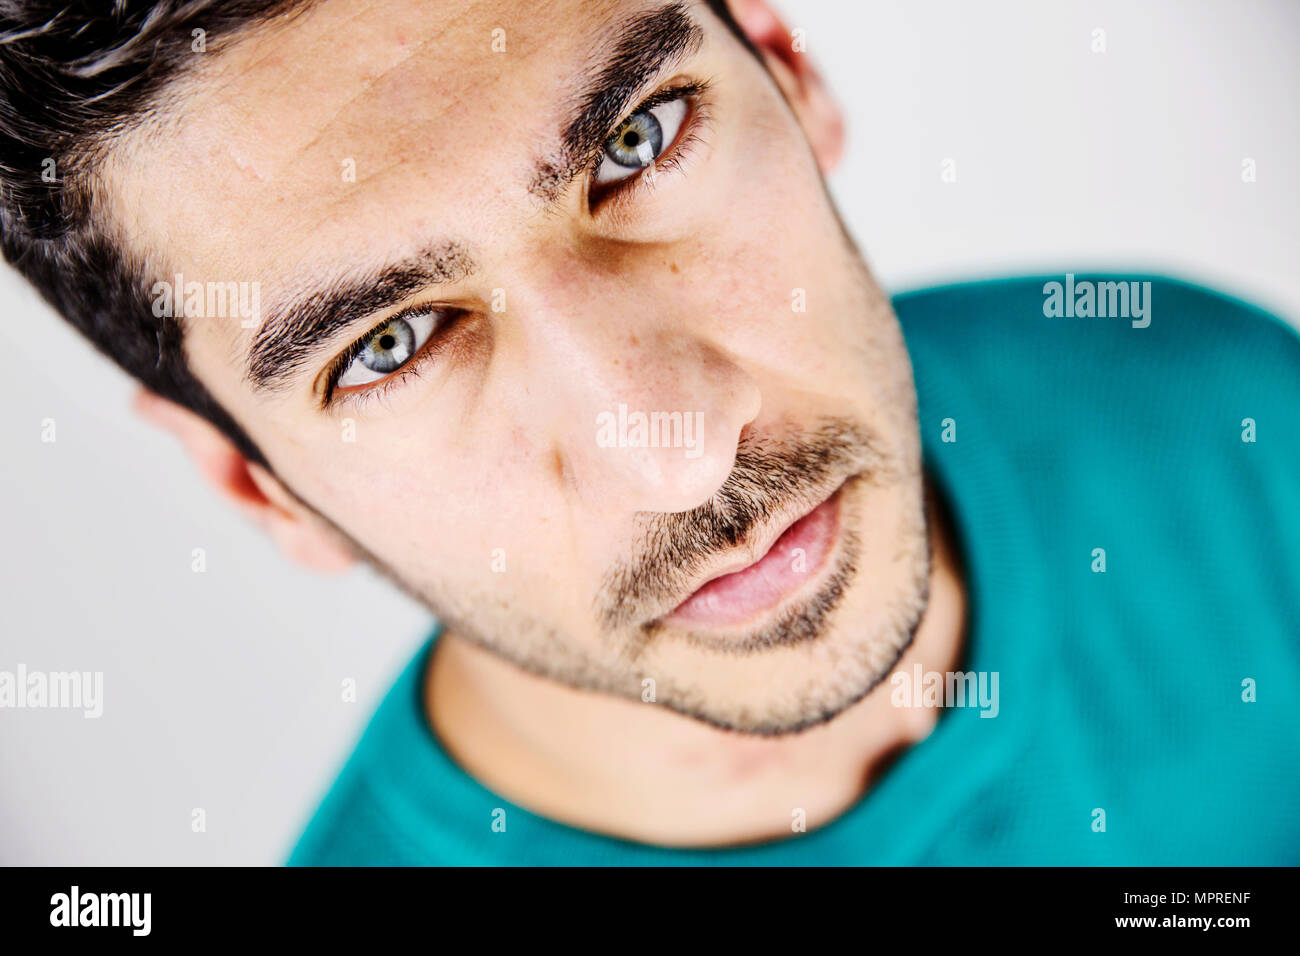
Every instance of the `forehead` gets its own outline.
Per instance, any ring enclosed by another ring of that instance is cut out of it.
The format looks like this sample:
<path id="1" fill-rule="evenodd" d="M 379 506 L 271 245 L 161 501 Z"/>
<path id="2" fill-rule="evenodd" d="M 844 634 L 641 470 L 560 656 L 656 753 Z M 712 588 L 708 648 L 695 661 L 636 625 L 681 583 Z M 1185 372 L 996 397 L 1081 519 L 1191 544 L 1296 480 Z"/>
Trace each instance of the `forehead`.
<path id="1" fill-rule="evenodd" d="M 298 15 L 257 29 L 217 52 L 184 79 L 164 110 L 164 119 L 127 138 L 105 166 L 109 214 L 156 266 L 189 272 L 197 279 L 267 281 L 300 270 L 306 263 L 323 270 L 368 256 L 380 234 L 387 251 L 420 245 L 432 234 L 457 234 L 490 222 L 526 197 L 539 160 L 558 149 L 557 133 L 578 72 L 590 66 L 590 55 L 629 15 L 663 6 L 662 2 L 567 0 L 546 3 L 391 0 L 377 3 L 327 0 Z"/>

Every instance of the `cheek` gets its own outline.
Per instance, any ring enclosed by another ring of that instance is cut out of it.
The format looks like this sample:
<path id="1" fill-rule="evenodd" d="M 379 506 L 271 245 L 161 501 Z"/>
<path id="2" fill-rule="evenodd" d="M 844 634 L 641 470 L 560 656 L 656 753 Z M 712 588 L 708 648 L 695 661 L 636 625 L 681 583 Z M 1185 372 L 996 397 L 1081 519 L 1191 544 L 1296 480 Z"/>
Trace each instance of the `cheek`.
<path id="1" fill-rule="evenodd" d="M 444 433 L 421 435 L 421 414 L 414 412 L 394 422 L 357 419 L 353 442 L 322 440 L 312 447 L 312 457 L 294 462 L 293 473 L 304 493 L 342 529 L 411 582 L 444 592 L 466 587 L 516 591 L 532 578 L 525 555 L 548 555 L 552 570 L 564 561 L 559 550 L 564 540 L 553 516 L 560 513 L 555 484 L 547 470 L 548 450 L 518 425 L 476 417 L 467 427 L 471 435 L 461 442 Z M 498 566 L 508 561 L 512 574 L 501 578 Z"/>
<path id="2" fill-rule="evenodd" d="M 853 267 L 836 219 L 811 160 L 793 150 L 767 157 L 770 162 L 747 167 L 725 188 L 727 215 L 716 216 L 683 261 L 692 274 L 682 282 L 694 284 L 731 351 L 802 377 L 846 372 L 856 363 L 860 369 L 865 299 L 861 274 Z"/>
<path id="3" fill-rule="evenodd" d="M 382 535 L 387 546 L 410 550 L 426 548 L 431 540 L 464 540 L 465 528 L 498 501 L 498 488 L 491 469 L 485 469 L 483 459 L 440 438 L 420 439 L 417 422 L 409 420 L 407 428 L 393 428 L 393 423 L 358 420 L 355 443 L 342 443 L 335 449 L 322 448 L 322 469 L 316 479 L 325 498 L 335 506 L 345 526 L 363 540 Z"/>
<path id="4" fill-rule="evenodd" d="M 678 293 L 692 300 L 692 311 L 706 318 L 719 343 L 764 380 L 769 409 L 785 401 L 798 402 L 800 392 L 815 403 L 843 408 L 846 401 L 865 418 L 877 419 L 903 401 L 895 383 L 908 383 L 906 353 L 887 299 L 881 295 L 843 231 L 802 132 L 777 107 L 755 107 L 743 124 L 747 144 L 719 142 L 719 154 L 700 190 L 701 207 L 693 218 L 692 238 L 675 258 L 681 272 L 673 276 Z"/>
<path id="5" fill-rule="evenodd" d="M 785 345 L 791 325 L 801 326 L 801 341 L 816 340 L 834 315 L 842 315 L 857 290 L 854 272 L 848 268 L 844 240 L 815 161 L 799 126 L 774 91 L 719 106 L 714 145 L 716 150 L 704 180 L 693 193 L 696 255 L 684 259 L 695 271 L 693 280 L 714 291 L 718 311 L 744 324 L 748 333 L 778 332 Z"/>

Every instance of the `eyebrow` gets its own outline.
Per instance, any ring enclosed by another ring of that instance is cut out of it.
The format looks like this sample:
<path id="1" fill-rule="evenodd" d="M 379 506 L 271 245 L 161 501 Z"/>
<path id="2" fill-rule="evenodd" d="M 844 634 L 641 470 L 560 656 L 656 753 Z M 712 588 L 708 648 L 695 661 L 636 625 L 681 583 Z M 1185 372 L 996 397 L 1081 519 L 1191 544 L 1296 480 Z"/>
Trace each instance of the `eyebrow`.
<path id="1" fill-rule="evenodd" d="M 427 286 L 457 282 L 476 272 L 476 265 L 463 244 L 446 240 L 417 255 L 366 273 L 341 275 L 269 309 L 250 345 L 246 362 L 246 378 L 256 392 L 274 392 L 287 387 L 333 337 L 363 318 L 395 305 Z M 589 165 L 641 91 L 659 75 L 699 50 L 705 31 L 689 16 L 685 2 L 677 1 L 632 17 L 622 24 L 612 45 L 603 53 L 596 51 L 572 101 L 572 115 L 560 133 L 559 160 L 539 161 L 528 191 L 552 204 L 571 182 Z"/>
<path id="2" fill-rule="evenodd" d="M 457 282 L 474 273 L 477 267 L 463 244 L 449 240 L 429 248 L 416 255 L 370 272 L 337 277 L 270 310 L 249 347 L 246 376 L 256 391 L 273 392 L 287 385 L 330 338 L 363 317 L 400 303 L 414 293 L 429 286 Z"/>
<path id="3" fill-rule="evenodd" d="M 554 202 L 571 182 L 589 165 L 604 146 L 615 126 L 633 105 L 636 97 L 654 78 L 698 51 L 704 40 L 704 31 L 689 15 L 686 4 L 678 1 L 638 15 L 624 22 L 611 49 L 602 56 L 593 57 L 599 64 L 585 74 L 575 98 L 576 108 L 560 137 L 560 160 L 539 162 L 529 191 L 548 202 Z"/>

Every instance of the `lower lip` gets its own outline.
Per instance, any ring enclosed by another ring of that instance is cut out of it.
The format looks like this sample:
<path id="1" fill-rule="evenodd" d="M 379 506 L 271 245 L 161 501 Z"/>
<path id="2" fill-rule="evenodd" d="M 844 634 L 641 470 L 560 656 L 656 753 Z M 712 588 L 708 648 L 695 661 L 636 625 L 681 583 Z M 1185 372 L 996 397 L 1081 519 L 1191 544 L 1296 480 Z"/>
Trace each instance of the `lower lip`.
<path id="1" fill-rule="evenodd" d="M 809 581 L 823 565 L 836 540 L 841 493 L 837 493 L 788 528 L 760 560 L 740 571 L 722 576 L 708 582 L 668 615 L 664 622 L 723 627 L 741 624 L 780 604 Z"/>

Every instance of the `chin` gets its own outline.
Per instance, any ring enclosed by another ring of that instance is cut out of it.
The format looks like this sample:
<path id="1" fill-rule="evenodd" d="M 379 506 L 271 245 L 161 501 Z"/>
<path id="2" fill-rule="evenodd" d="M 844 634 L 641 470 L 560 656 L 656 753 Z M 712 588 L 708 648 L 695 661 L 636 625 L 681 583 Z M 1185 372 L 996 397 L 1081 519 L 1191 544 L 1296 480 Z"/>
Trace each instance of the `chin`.
<path id="1" fill-rule="evenodd" d="M 865 698 L 886 678 L 913 640 L 928 603 L 931 557 L 920 482 L 884 484 L 859 479 L 848 481 L 840 491 L 832 546 L 793 594 L 748 621 L 716 628 L 699 626 L 706 614 L 689 615 L 682 621 L 671 615 L 647 628 L 653 635 L 638 657 L 639 679 L 654 678 L 658 704 L 718 728 L 749 734 L 772 735 L 796 733 L 828 722 Z M 734 606 L 723 604 L 721 617 L 725 619 Z"/>

